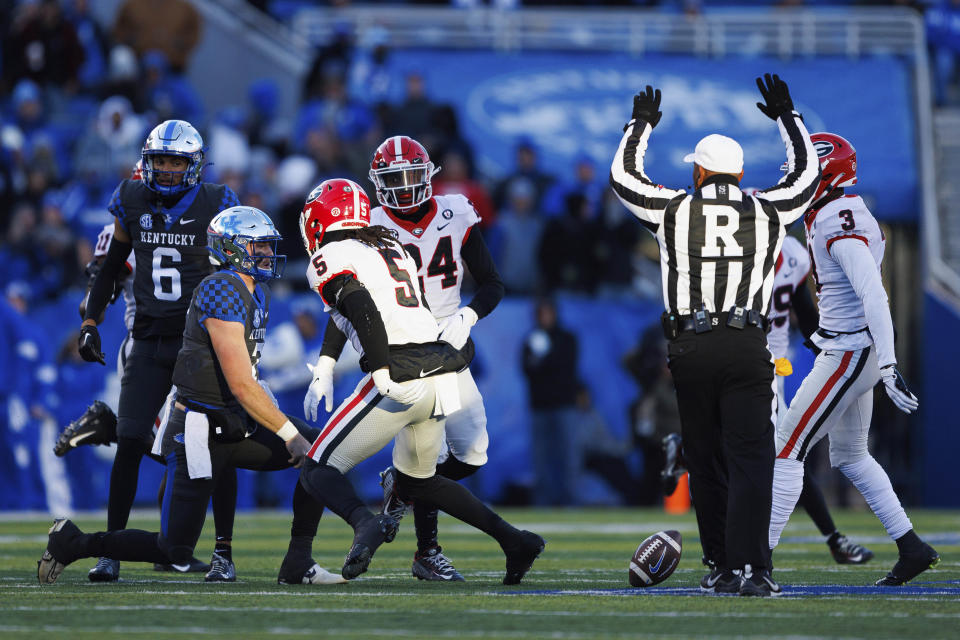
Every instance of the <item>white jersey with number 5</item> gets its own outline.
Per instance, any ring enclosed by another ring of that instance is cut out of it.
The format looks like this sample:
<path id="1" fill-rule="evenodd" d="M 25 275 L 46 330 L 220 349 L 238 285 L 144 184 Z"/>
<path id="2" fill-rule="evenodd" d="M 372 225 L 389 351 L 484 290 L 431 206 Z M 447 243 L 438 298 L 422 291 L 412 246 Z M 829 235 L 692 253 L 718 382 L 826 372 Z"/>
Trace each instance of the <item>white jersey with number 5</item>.
<path id="1" fill-rule="evenodd" d="M 400 245 L 382 249 L 375 249 L 356 240 L 342 240 L 325 245 L 312 254 L 306 275 L 311 288 L 322 296 L 322 287 L 337 275 L 352 274 L 368 291 L 383 320 L 389 344 L 423 343 L 438 340 L 439 329 L 434 317 L 424 305 L 415 278 L 416 264 Z M 346 334 L 357 351 L 362 353 L 362 348 L 352 324 L 330 305 L 331 301 L 324 300 L 326 307 L 338 328 Z"/>
<path id="2" fill-rule="evenodd" d="M 858 264 L 856 268 L 880 270 L 885 248 L 885 238 L 877 222 L 858 195 L 845 195 L 808 214 L 805 221 L 808 248 L 813 264 L 813 272 L 816 284 L 821 328 L 837 336 L 829 339 L 818 333 L 813 334 L 813 341 L 822 349 L 846 350 L 862 349 L 874 343 L 867 329 L 867 322 L 862 302 L 840 264 L 831 254 L 831 247 L 840 240 L 861 242 L 869 248 L 873 263 Z"/>
<path id="3" fill-rule="evenodd" d="M 810 271 L 810 257 L 800 241 L 789 235 L 785 237 L 775 265 L 775 273 L 771 306 L 768 316 L 771 322 L 771 329 L 767 336 L 769 348 L 775 359 L 786 357 L 789 344 L 790 312 L 794 293 L 798 287 L 803 286 Z"/>
<path id="4" fill-rule="evenodd" d="M 381 225 L 397 231 L 400 242 L 412 256 L 418 267 L 417 274 L 432 312 L 436 318 L 443 319 L 457 312 L 461 303 L 460 292 L 464 271 L 461 249 L 474 225 L 480 222 L 480 218 L 471 202 L 462 194 L 436 195 L 430 201 L 431 209 L 418 223 L 414 224 L 391 215 L 383 206 L 371 210 L 371 225 Z"/>
<path id="5" fill-rule="evenodd" d="M 126 265 L 130 271 L 123 284 L 123 297 L 125 305 L 124 322 L 128 332 L 132 331 L 136 310 L 136 302 L 133 291 L 136 264 L 135 253 L 132 249 L 126 261 Z M 94 257 L 98 258 L 106 255 L 112 241 L 115 225 L 111 222 L 103 227 L 98 236 L 94 251 Z"/>

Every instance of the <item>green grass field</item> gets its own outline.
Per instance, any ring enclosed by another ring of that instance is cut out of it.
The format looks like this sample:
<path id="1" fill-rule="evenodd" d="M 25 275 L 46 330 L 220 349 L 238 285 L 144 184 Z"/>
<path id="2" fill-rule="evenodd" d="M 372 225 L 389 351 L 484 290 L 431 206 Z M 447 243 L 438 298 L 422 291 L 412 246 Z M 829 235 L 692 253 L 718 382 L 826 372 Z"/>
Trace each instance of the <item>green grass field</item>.
<path id="1" fill-rule="evenodd" d="M 93 561 L 82 561 L 67 568 L 56 585 L 39 586 L 35 564 L 44 549 L 49 518 L 0 519 L 0 638 L 123 638 L 199 637 L 254 638 L 287 636 L 457 638 L 549 638 L 568 639 L 674 637 L 805 638 L 960 638 L 960 512 L 911 510 L 914 526 L 941 552 L 942 564 L 904 588 L 865 588 L 892 567 L 897 551 L 870 512 L 835 512 L 841 531 L 872 548 L 877 556 L 865 566 L 837 566 L 804 513 L 796 513 L 775 556 L 776 576 L 787 592 L 776 600 L 698 595 L 696 589 L 703 572 L 693 515 L 669 516 L 655 510 L 505 510 L 506 519 L 544 535 L 548 547 L 520 586 L 501 585 L 504 563 L 499 547 L 489 538 L 450 518 L 441 518 L 441 543 L 468 582 L 455 584 L 422 583 L 409 575 L 414 545 L 411 515 L 406 516 L 397 540 L 379 550 L 368 573 L 349 584 L 332 587 L 282 587 L 276 584 L 277 570 L 286 547 L 289 518 L 285 513 L 238 513 L 234 554 L 239 578 L 236 584 L 207 585 L 199 575 L 180 576 L 154 572 L 150 566 L 124 562 L 119 585 L 91 584 L 85 576 Z M 683 556 L 677 572 L 662 585 L 648 589 L 630 589 L 626 566 L 637 544 L 651 532 L 677 528 L 684 536 Z M 315 544 L 315 560 L 337 572 L 352 536 L 346 524 L 327 513 Z M 156 517 L 146 512 L 131 520 L 131 527 L 156 528 Z M 196 555 L 209 558 L 212 533 L 209 521 Z M 101 527 L 103 518 L 76 520 L 85 531 Z"/>

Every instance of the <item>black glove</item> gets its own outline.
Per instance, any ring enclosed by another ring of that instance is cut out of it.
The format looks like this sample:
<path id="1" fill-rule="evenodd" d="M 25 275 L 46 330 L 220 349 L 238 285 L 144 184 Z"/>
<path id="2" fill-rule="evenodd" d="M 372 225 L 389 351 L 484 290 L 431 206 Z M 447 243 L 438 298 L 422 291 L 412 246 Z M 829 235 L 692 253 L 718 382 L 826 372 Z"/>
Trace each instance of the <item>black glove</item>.
<path id="1" fill-rule="evenodd" d="M 765 74 L 763 78 L 756 78 L 756 84 L 766 104 L 757 102 L 757 107 L 766 115 L 773 120 L 777 120 L 781 116 L 794 110 L 792 100 L 786 83 L 781 80 L 778 75 Z"/>
<path id="2" fill-rule="evenodd" d="M 98 362 L 105 365 L 104 353 L 101 350 L 101 339 L 96 325 L 83 325 L 81 328 L 78 341 L 78 351 L 83 360 L 90 362 Z"/>
<path id="3" fill-rule="evenodd" d="M 661 99 L 661 91 L 658 89 L 654 90 L 653 86 L 647 85 L 645 90 L 635 95 L 633 101 L 632 119 L 637 120 L 642 120 L 649 123 L 652 129 L 658 124 L 662 116 L 662 112 L 659 110 Z"/>

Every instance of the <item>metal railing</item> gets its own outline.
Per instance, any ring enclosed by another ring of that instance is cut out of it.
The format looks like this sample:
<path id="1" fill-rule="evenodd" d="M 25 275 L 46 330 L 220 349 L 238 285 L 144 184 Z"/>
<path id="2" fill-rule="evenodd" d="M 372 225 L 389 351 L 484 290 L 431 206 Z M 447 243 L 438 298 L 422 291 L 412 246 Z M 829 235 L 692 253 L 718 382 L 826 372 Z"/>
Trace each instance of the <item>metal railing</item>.
<path id="1" fill-rule="evenodd" d="M 884 54 L 915 56 L 918 42 L 923 42 L 923 24 L 917 13 L 906 8 L 716 10 L 693 16 L 646 9 L 540 9 L 500 10 L 488 8 L 461 10 L 448 8 L 363 6 L 353 5 L 341 8 L 312 8 L 299 11 L 291 22 L 294 31 L 313 44 L 327 42 L 336 29 L 348 24 L 359 36 L 372 27 L 387 30 L 391 47 L 477 48 L 504 51 L 531 50 L 569 50 L 618 51 L 639 54 L 655 52 L 692 54 L 707 56 L 772 55 L 784 57 L 836 55 L 849 56 Z"/>

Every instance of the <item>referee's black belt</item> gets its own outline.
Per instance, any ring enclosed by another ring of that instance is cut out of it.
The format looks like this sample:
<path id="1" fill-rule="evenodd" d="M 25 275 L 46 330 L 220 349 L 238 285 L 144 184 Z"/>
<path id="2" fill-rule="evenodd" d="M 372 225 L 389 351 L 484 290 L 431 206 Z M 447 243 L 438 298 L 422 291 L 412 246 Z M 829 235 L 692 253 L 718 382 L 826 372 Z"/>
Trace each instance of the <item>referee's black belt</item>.
<path id="1" fill-rule="evenodd" d="M 741 307 L 733 307 L 727 311 L 716 314 L 703 309 L 687 315 L 682 315 L 666 312 L 662 316 L 664 334 L 667 339 L 673 339 L 683 332 L 693 331 L 697 333 L 705 333 L 722 324 L 727 327 L 741 330 L 748 326 L 760 327 L 765 333 L 770 327 L 770 321 L 766 316 L 758 311 Z"/>

